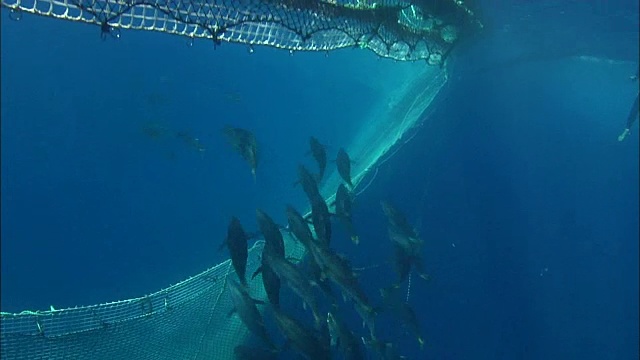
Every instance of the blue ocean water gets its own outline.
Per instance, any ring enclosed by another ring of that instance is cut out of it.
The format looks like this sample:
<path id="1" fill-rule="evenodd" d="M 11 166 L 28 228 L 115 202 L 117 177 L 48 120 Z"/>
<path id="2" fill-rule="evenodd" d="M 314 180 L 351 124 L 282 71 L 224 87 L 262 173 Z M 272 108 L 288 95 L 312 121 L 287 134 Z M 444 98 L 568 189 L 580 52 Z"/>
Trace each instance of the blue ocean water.
<path id="1" fill-rule="evenodd" d="M 337 240 L 336 247 L 360 267 L 381 265 L 360 275 L 371 297 L 396 278 L 388 264 L 390 246 L 379 202 L 390 199 L 406 214 L 425 240 L 425 266 L 433 280 L 413 279 L 408 301 L 418 312 L 427 344 L 423 353 L 401 328 L 381 326 L 381 336 L 397 341 L 403 354 L 412 359 L 630 359 L 638 357 L 638 159 L 638 126 L 624 142 L 616 142 L 639 86 L 627 78 L 638 69 L 637 2 L 506 2 L 486 5 L 493 33 L 457 53 L 446 95 L 412 140 L 381 167 L 370 187 L 356 200 L 354 218 L 361 240 L 359 247 Z M 308 135 L 331 139 L 330 152 L 343 145 L 356 129 L 348 120 L 372 105 L 368 87 L 352 80 L 337 87 L 331 97 L 321 91 L 340 81 L 340 61 L 356 57 L 366 64 L 377 61 L 366 51 L 339 51 L 329 56 L 299 53 L 291 57 L 276 49 L 260 48 L 250 56 L 244 46 L 226 45 L 214 50 L 205 43 L 187 47 L 184 40 L 159 34 L 124 32 L 121 40 L 100 41 L 97 28 L 31 16 L 13 23 L 2 10 L 2 198 L 2 312 L 85 305 L 139 296 L 164 288 L 227 258 L 217 250 L 231 215 L 239 216 L 250 230 L 255 228 L 254 208 L 264 208 L 282 223 L 284 203 L 303 204 L 302 192 L 292 186 L 297 162 L 305 161 Z M 256 185 L 242 160 L 225 145 L 219 129 L 227 123 L 254 129 L 263 151 Z M 338 117 L 327 117 L 326 107 L 344 109 Z M 207 149 L 201 152 L 183 139 L 196 140 Z M 346 236 L 336 223 L 336 239 Z M 347 319 L 359 331 L 358 318 Z"/>

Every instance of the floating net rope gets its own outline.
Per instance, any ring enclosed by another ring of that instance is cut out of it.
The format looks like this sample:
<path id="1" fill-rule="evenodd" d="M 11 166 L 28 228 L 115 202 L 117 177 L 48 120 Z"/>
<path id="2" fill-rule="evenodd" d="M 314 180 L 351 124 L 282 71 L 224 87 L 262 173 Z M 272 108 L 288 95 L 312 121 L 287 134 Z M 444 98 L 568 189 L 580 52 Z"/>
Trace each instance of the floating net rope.
<path id="1" fill-rule="evenodd" d="M 401 60 L 426 60 L 429 64 L 440 65 L 458 41 L 482 27 L 473 10 L 463 0 L 431 0 L 413 1 L 391 0 L 156 0 L 1 0 L 2 6 L 10 9 L 12 18 L 18 19 L 23 12 L 99 25 L 103 36 L 119 36 L 121 29 L 149 30 L 193 38 L 210 38 L 217 46 L 223 42 L 232 42 L 253 45 L 263 45 L 296 51 L 326 51 L 348 47 L 368 48 L 380 56 Z"/>

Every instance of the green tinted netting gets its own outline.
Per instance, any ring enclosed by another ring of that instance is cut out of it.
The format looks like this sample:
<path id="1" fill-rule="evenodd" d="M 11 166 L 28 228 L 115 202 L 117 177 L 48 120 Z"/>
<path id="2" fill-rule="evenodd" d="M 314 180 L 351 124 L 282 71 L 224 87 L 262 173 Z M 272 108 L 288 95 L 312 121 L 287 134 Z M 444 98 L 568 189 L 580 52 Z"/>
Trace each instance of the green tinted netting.
<path id="1" fill-rule="evenodd" d="M 219 44 L 223 42 L 232 42 L 254 45 L 264 45 L 297 51 L 324 51 L 355 46 L 370 49 L 380 56 L 401 60 L 425 60 L 434 65 L 441 64 L 453 46 L 464 36 L 482 27 L 473 10 L 462 0 L 428 0 L 416 1 L 386 0 L 190 0 L 2 0 L 2 6 L 10 9 L 14 18 L 23 12 L 100 25 L 103 35 L 116 34 L 122 29 L 151 30 L 194 38 L 208 38 Z"/>

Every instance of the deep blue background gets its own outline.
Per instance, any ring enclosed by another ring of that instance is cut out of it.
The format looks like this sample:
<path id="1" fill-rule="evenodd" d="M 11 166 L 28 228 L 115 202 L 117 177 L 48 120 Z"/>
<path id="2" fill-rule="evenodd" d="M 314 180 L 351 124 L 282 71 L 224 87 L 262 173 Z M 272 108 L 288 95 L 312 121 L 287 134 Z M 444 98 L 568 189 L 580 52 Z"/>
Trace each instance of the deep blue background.
<path id="1" fill-rule="evenodd" d="M 360 275 L 368 291 L 377 302 L 377 289 L 395 279 L 386 263 L 390 247 L 378 201 L 388 198 L 407 214 L 425 240 L 426 269 L 434 278 L 428 283 L 414 277 L 409 301 L 419 313 L 428 346 L 424 355 L 399 328 L 383 326 L 391 319 L 381 317 L 381 336 L 398 341 L 409 358 L 464 359 L 633 359 L 638 357 L 638 125 L 623 144 L 616 141 L 638 87 L 627 79 L 638 68 L 637 2 L 491 3 L 485 10 L 490 34 L 459 52 L 444 99 L 411 141 L 381 167 L 372 185 L 357 199 L 355 220 L 362 242 L 357 248 L 349 243 L 336 222 L 336 247 L 351 257 L 355 266 L 383 265 Z M 187 48 L 183 39 L 148 33 L 124 32 L 125 40 L 100 42 L 97 28 L 28 16 L 20 22 L 9 22 L 3 9 L 2 68 L 2 311 L 15 311 L 98 303 L 147 294 L 197 273 L 225 258 L 215 251 L 231 214 L 239 215 L 250 229 L 254 227 L 254 207 L 263 207 L 281 221 L 284 202 L 303 204 L 299 188 L 292 190 L 296 162 L 305 161 L 307 135 L 333 139 L 332 150 L 350 139 L 333 131 L 371 103 L 367 87 L 350 81 L 330 96 L 321 91 L 339 80 L 305 71 L 305 67 L 320 72 L 344 57 L 374 57 L 365 51 L 337 52 L 328 60 L 317 54 L 296 54 L 296 61 L 276 50 L 259 48 L 260 56 L 249 56 L 243 46 L 224 46 L 214 52 L 207 44 Z M 219 130 L 224 122 L 250 127 L 258 134 L 265 156 L 255 186 L 243 162 L 224 145 Z M 170 135 L 148 138 L 142 130 L 151 124 L 193 134 L 208 148 L 202 155 Z M 345 109 L 339 118 L 323 118 L 326 106 Z M 356 316 L 348 321 L 360 333 Z M 298 77 L 288 82 L 293 66 Z"/>

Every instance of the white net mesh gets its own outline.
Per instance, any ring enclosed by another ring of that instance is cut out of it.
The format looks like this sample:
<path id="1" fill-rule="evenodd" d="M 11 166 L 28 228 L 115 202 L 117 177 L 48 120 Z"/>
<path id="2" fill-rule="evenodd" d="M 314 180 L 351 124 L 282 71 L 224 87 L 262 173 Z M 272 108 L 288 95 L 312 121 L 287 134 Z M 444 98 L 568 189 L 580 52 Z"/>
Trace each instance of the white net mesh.
<path id="1" fill-rule="evenodd" d="M 245 327 L 237 316 L 227 316 L 233 305 L 230 297 L 225 295 L 227 278 L 233 271 L 230 259 L 180 283 L 144 297 L 104 304 L 60 310 L 14 314 L 2 313 L 0 349 L 2 359 L 42 359 L 55 360 L 88 359 L 103 360 L 126 359 L 152 360 L 201 359 L 230 359 L 235 346 L 243 342 L 248 333 Z M 260 264 L 259 258 L 264 242 L 259 240 L 249 251 L 247 273 L 252 274 Z M 257 275 L 255 279 L 248 281 L 252 298 L 265 299 L 261 276 Z M 301 258 L 304 249 L 284 233 L 287 251 L 292 258 Z"/>
<path id="2" fill-rule="evenodd" d="M 215 43 L 232 42 L 254 45 L 263 45 L 298 51 L 325 51 L 354 46 L 372 49 L 377 55 L 398 60 L 426 60 L 431 64 L 441 64 L 462 33 L 474 31 L 481 27 L 472 10 L 461 1 L 447 0 L 429 1 L 437 4 L 431 12 L 411 5 L 409 1 L 385 0 L 375 2 L 376 6 L 364 6 L 366 1 L 358 2 L 356 7 L 352 1 L 266 0 L 2 0 L 1 5 L 17 13 L 24 12 L 68 20 L 100 25 L 104 34 L 121 29 L 129 29 L 155 31 L 194 38 L 212 39 Z"/>

